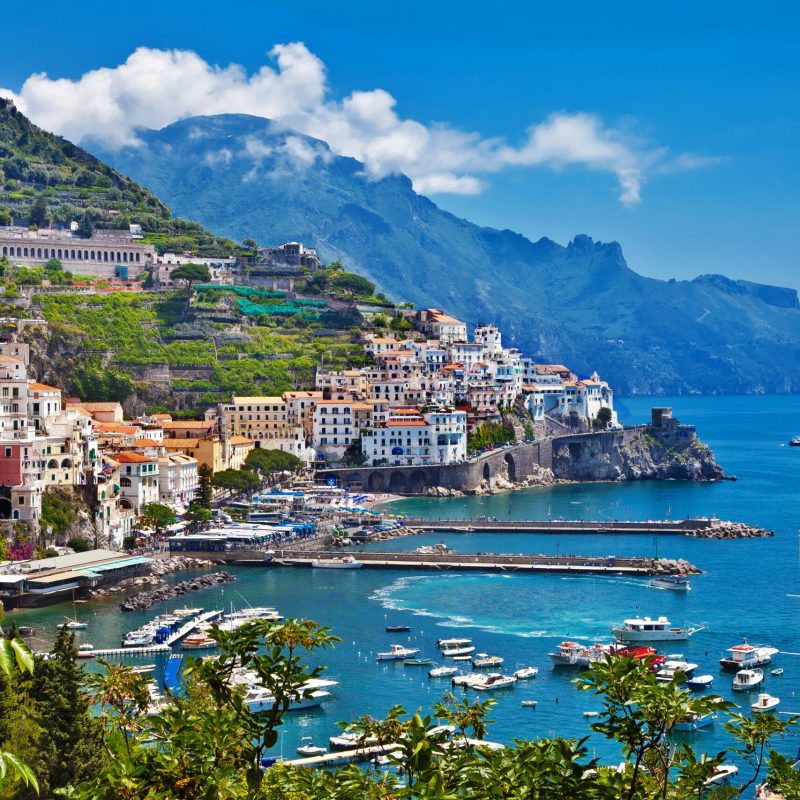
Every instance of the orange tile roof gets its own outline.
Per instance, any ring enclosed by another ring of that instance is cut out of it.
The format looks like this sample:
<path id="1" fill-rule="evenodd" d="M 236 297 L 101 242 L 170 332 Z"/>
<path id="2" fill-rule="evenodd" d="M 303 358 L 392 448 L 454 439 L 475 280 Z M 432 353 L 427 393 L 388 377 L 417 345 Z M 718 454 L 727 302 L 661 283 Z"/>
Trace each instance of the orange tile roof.
<path id="1" fill-rule="evenodd" d="M 139 426 L 134 426 L 126 425 L 119 423 L 112 423 L 94 422 L 94 429 L 100 433 L 123 433 L 134 434 L 139 431 Z"/>
<path id="2" fill-rule="evenodd" d="M 114 460 L 120 463 L 146 463 L 152 461 L 153 459 L 142 454 L 134 452 L 127 451 L 119 453 L 114 456 Z"/>
<path id="3" fill-rule="evenodd" d="M 229 443 L 234 445 L 241 444 L 252 444 L 254 441 L 244 436 L 234 435 L 229 438 Z"/>
<path id="4" fill-rule="evenodd" d="M 157 447 L 161 445 L 161 442 L 151 439 L 144 438 L 140 439 L 136 439 L 135 444 L 138 447 Z"/>
<path id="5" fill-rule="evenodd" d="M 59 388 L 36 382 L 29 382 L 29 387 L 34 390 L 41 391 L 61 391 Z"/>
<path id="6" fill-rule="evenodd" d="M 425 426 L 429 424 L 422 419 L 416 420 L 392 420 L 388 421 L 387 426 L 390 427 L 416 427 Z"/>
<path id="7" fill-rule="evenodd" d="M 162 426 L 165 430 L 198 429 L 210 429 L 214 427 L 215 423 L 211 422 L 191 420 L 193 421 L 177 421 L 165 422 Z"/>

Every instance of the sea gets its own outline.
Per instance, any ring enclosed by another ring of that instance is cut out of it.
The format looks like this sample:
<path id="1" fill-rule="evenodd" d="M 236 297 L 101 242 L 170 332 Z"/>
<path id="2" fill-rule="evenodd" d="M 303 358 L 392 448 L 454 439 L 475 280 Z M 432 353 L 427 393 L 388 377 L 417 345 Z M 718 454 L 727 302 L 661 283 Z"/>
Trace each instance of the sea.
<path id="1" fill-rule="evenodd" d="M 381 717 L 395 704 L 427 714 L 450 687 L 449 679 L 428 679 L 427 668 L 375 661 L 377 653 L 401 642 L 442 663 L 434 641 L 451 636 L 470 637 L 478 650 L 503 657 L 506 671 L 530 664 L 541 670 L 537 678 L 494 693 L 487 739 L 509 744 L 514 738 L 588 736 L 589 753 L 612 763 L 620 757 L 616 745 L 593 733 L 585 713 L 600 710 L 600 701 L 575 687 L 576 671 L 553 668 L 547 654 L 566 638 L 589 643 L 611 641 L 610 627 L 634 615 L 668 616 L 673 624 L 707 626 L 688 642 L 669 644 L 664 652 L 678 652 L 699 665 L 696 674 L 713 674 L 713 690 L 748 710 L 756 696 L 731 692 L 731 674 L 719 672 L 721 651 L 743 640 L 780 648 L 773 666 L 785 669 L 780 678 L 767 671 L 763 689 L 781 698 L 780 712 L 800 711 L 800 449 L 786 446 L 790 437 L 800 434 L 800 399 L 789 396 L 625 398 L 620 415 L 626 424 L 646 421 L 651 405 L 669 405 L 683 422 L 692 422 L 733 481 L 713 483 L 667 482 L 593 483 L 536 488 L 481 497 L 407 499 L 391 503 L 391 512 L 431 518 L 663 519 L 713 515 L 774 530 L 774 538 L 708 541 L 677 536 L 489 533 L 430 534 L 368 545 L 369 550 L 406 550 L 442 541 L 458 552 L 547 553 L 684 558 L 702 568 L 688 594 L 649 588 L 646 580 L 612 575 L 595 576 L 434 573 L 366 569 L 345 571 L 232 567 L 238 582 L 183 597 L 143 613 L 121 613 L 118 596 L 77 606 L 78 616 L 90 624 L 78 637 L 99 647 L 117 647 L 122 634 L 161 612 L 185 604 L 209 607 L 273 605 L 285 616 L 316 619 L 342 639 L 333 649 L 315 653 L 309 662 L 326 664 L 328 677 L 338 680 L 333 699 L 318 709 L 286 715 L 274 756 L 292 757 L 304 736 L 325 747 L 340 726 L 364 713 Z M 37 626 L 40 646 L 53 639 L 57 622 L 74 609 L 69 605 L 7 613 L 7 620 Z M 700 751 L 715 753 L 731 745 L 722 714 L 712 725 L 686 737 Z M 778 743 L 778 749 L 793 755 L 800 744 L 800 734 Z M 386 624 L 409 624 L 410 634 L 386 634 Z M 126 658 L 126 663 L 155 662 L 152 658 Z M 520 705 L 525 698 L 539 701 L 535 709 Z"/>

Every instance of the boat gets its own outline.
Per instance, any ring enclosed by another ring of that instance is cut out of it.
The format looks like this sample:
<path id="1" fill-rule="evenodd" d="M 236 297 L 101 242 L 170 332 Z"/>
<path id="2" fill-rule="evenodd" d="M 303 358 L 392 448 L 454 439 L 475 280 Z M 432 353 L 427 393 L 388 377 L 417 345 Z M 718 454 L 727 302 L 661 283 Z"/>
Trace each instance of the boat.
<path id="1" fill-rule="evenodd" d="M 472 640 L 468 638 L 451 638 L 449 639 L 439 639 L 436 643 L 437 647 L 443 650 L 468 646 L 472 644 Z"/>
<path id="2" fill-rule="evenodd" d="M 705 785 L 710 786 L 717 786 L 728 782 L 729 779 L 738 773 L 738 767 L 731 764 L 722 764 L 715 767 L 712 775 L 705 781 Z"/>
<path id="3" fill-rule="evenodd" d="M 93 644 L 85 643 L 79 646 L 77 652 L 77 658 L 87 659 L 95 657 L 94 648 Z"/>
<path id="4" fill-rule="evenodd" d="M 513 674 L 516 679 L 521 680 L 526 680 L 535 678 L 538 674 L 539 671 L 537 667 L 519 667 Z"/>
<path id="5" fill-rule="evenodd" d="M 757 688 L 762 682 L 764 678 L 763 671 L 759 669 L 746 669 L 738 671 L 734 677 L 732 687 L 734 691 L 748 691 Z"/>
<path id="6" fill-rule="evenodd" d="M 339 749 L 352 749 L 364 746 L 370 746 L 377 743 L 377 739 L 374 735 L 366 736 L 360 733 L 348 731 L 345 731 L 338 735 L 330 737 L 329 742 L 332 748 Z"/>
<path id="7" fill-rule="evenodd" d="M 445 677 L 450 677 L 458 673 L 458 668 L 450 666 L 443 666 L 439 667 L 435 667 L 428 672 L 428 676 L 432 678 Z"/>
<path id="8" fill-rule="evenodd" d="M 64 628 L 68 630 L 83 630 L 88 628 L 88 623 L 79 621 L 76 619 L 65 617 L 59 627 Z"/>
<path id="9" fill-rule="evenodd" d="M 703 629 L 699 627 L 673 627 L 667 617 L 662 615 L 655 619 L 648 617 L 638 617 L 626 619 L 621 627 L 612 627 L 612 632 L 617 639 L 624 642 L 657 641 L 686 641 L 695 633 Z"/>
<path id="10" fill-rule="evenodd" d="M 613 648 L 609 645 L 596 643 L 590 647 L 585 648 L 577 654 L 577 663 L 578 667 L 589 667 L 593 664 L 603 660 L 605 656 L 613 653 Z"/>
<path id="11" fill-rule="evenodd" d="M 250 688 L 242 699 L 252 714 L 265 711 L 272 711 L 277 702 L 271 691 L 265 687 L 254 687 Z M 302 692 L 307 696 L 293 695 L 286 710 L 288 712 L 316 708 L 333 696 L 330 692 L 318 690 L 311 692 Z"/>
<path id="12" fill-rule="evenodd" d="M 702 691 L 711 687 L 714 679 L 712 675 L 702 675 L 698 676 L 695 676 L 689 679 L 686 684 L 687 688 L 693 691 Z"/>
<path id="13" fill-rule="evenodd" d="M 218 644 L 214 639 L 203 633 L 197 633 L 189 635 L 185 638 L 181 645 L 183 649 L 191 650 L 210 649 L 216 648 Z"/>
<path id="14" fill-rule="evenodd" d="M 488 675 L 481 673 L 466 673 L 453 677 L 451 680 L 451 686 L 471 686 L 473 683 L 484 680 Z M 491 673 L 489 675 L 498 675 L 501 673 Z"/>
<path id="15" fill-rule="evenodd" d="M 467 661 L 471 661 L 472 657 L 469 653 L 464 655 L 456 656 L 450 656 L 453 661 L 463 662 Z"/>
<path id="16" fill-rule="evenodd" d="M 385 627 L 385 632 L 395 633 L 410 632 L 411 628 L 407 625 L 390 625 Z"/>
<path id="17" fill-rule="evenodd" d="M 336 557 L 328 559 L 315 559 L 311 561 L 311 566 L 315 568 L 334 569 L 357 569 L 363 567 L 363 562 L 356 561 L 352 556 L 345 556 L 340 558 Z"/>
<path id="18" fill-rule="evenodd" d="M 649 588 L 663 589 L 682 592 L 688 592 L 691 588 L 690 582 L 684 576 L 668 575 L 652 577 L 649 583 Z"/>
<path id="19" fill-rule="evenodd" d="M 569 666 L 579 666 L 579 657 L 581 653 L 586 650 L 585 646 L 577 642 L 571 641 L 563 641 L 557 647 L 556 651 L 548 654 L 549 658 L 553 661 L 554 666 L 560 667 Z"/>
<path id="20" fill-rule="evenodd" d="M 698 665 L 690 662 L 673 660 L 667 660 L 662 663 L 661 667 L 656 674 L 656 680 L 663 683 L 671 681 L 679 671 L 688 677 L 697 669 Z"/>
<path id="21" fill-rule="evenodd" d="M 538 700 L 522 700 L 521 705 L 525 707 L 531 707 L 535 708 L 538 704 Z"/>
<path id="22" fill-rule="evenodd" d="M 794 447 L 800 447 L 800 436 L 795 436 L 788 442 L 789 446 Z"/>
<path id="23" fill-rule="evenodd" d="M 784 669 L 782 668 L 777 668 L 772 670 L 771 671 L 771 675 L 778 677 L 778 676 L 782 676 L 784 673 Z"/>
<path id="24" fill-rule="evenodd" d="M 704 714 L 694 713 L 683 718 L 676 723 L 673 730 L 677 732 L 692 732 L 709 725 L 714 721 L 715 715 L 709 712 Z"/>
<path id="25" fill-rule="evenodd" d="M 756 703 L 751 704 L 751 708 L 754 713 L 764 713 L 774 710 L 780 703 L 780 699 L 767 693 L 759 693 Z"/>
<path id="26" fill-rule="evenodd" d="M 746 639 L 742 643 L 728 648 L 725 652 L 730 653 L 729 657 L 720 658 L 720 664 L 723 670 L 734 671 L 762 666 L 771 662 L 772 657 L 780 651 L 776 648 L 768 646 L 755 646 L 748 643 Z"/>
<path id="27" fill-rule="evenodd" d="M 599 716 L 599 712 L 595 711 L 584 711 L 582 715 L 586 718 L 593 718 Z"/>
<path id="28" fill-rule="evenodd" d="M 391 644 L 389 652 L 379 652 L 377 655 L 377 661 L 388 660 L 404 660 L 412 658 L 420 652 L 420 648 L 410 648 L 397 644 Z"/>
<path id="29" fill-rule="evenodd" d="M 485 653 L 478 653 L 472 661 L 472 666 L 475 668 L 499 667 L 504 661 L 503 657 L 495 656 L 491 656 Z"/>
<path id="30" fill-rule="evenodd" d="M 498 674 L 488 674 L 490 675 L 481 676 L 483 679 L 470 684 L 470 688 L 479 691 L 487 691 L 511 687 L 518 680 L 514 676 Z"/>
<path id="31" fill-rule="evenodd" d="M 323 747 L 314 745 L 313 742 L 312 737 L 306 736 L 300 741 L 305 742 L 295 751 L 300 755 L 306 757 L 311 757 L 325 754 L 327 753 L 327 749 Z"/>
<path id="32" fill-rule="evenodd" d="M 410 658 L 404 660 L 404 666 L 430 666 L 432 663 L 432 659 L 428 658 Z"/>
<path id="33" fill-rule="evenodd" d="M 460 647 L 442 650 L 442 656 L 451 658 L 459 656 L 468 655 L 472 654 L 476 648 L 473 646 L 467 646 L 463 647 Z"/>

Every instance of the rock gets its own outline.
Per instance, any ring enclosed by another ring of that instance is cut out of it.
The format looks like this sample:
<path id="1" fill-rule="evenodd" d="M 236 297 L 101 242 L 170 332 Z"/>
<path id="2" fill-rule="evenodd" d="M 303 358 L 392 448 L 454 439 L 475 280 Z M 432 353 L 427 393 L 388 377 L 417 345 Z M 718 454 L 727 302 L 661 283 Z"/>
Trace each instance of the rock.
<path id="1" fill-rule="evenodd" d="M 121 611 L 133 611 L 146 610 L 157 603 L 177 597 L 192 591 L 196 591 L 223 583 L 236 581 L 235 577 L 224 571 L 199 576 L 191 580 L 184 581 L 147 592 L 141 592 L 127 599 L 120 604 Z"/>

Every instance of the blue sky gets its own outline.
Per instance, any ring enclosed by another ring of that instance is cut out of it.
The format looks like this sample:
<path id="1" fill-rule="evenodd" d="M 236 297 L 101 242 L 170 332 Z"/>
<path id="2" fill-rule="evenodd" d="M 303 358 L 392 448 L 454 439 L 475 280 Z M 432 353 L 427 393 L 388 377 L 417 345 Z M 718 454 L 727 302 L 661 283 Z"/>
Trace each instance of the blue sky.
<path id="1" fill-rule="evenodd" d="M 276 45 L 302 41 L 309 56 L 325 66 L 323 114 L 312 112 L 314 97 L 297 121 L 314 134 L 338 127 L 354 91 L 365 91 L 373 104 L 386 93 L 395 99 L 396 131 L 424 130 L 431 143 L 412 159 L 405 141 L 388 156 L 372 122 L 353 125 L 333 144 L 339 151 L 363 157 L 376 174 L 402 167 L 424 192 L 454 186 L 461 194 L 441 191 L 431 195 L 439 205 L 476 222 L 567 242 L 576 232 L 621 242 L 630 266 L 647 275 L 682 278 L 709 272 L 797 287 L 795 231 L 800 205 L 797 192 L 800 105 L 798 11 L 788 4 L 702 3 L 578 3 L 564 4 L 437 2 L 394 4 L 369 2 L 271 2 L 243 0 L 124 4 L 82 1 L 75 14 L 45 0 L 34 15 L 18 3 L 4 9 L 0 86 L 18 93 L 33 72 L 76 81 L 88 71 L 121 65 L 136 48 L 191 50 L 208 64 L 240 64 L 248 75 L 276 62 L 267 55 Z M 79 102 L 49 82 L 45 92 L 21 94 L 36 122 L 75 136 L 101 126 L 102 108 L 93 109 L 83 83 Z M 146 92 L 164 94 L 162 105 L 137 119 L 163 120 L 163 104 L 179 106 L 185 91 L 178 79 L 120 89 L 114 102 L 130 112 Z M 281 100 L 269 97 L 259 108 L 292 116 L 292 85 Z M 577 141 L 562 154 L 560 121 Z M 536 126 L 544 142 L 529 140 L 529 126 Z M 626 193 L 622 183 L 632 171 L 635 187 Z M 122 128 L 112 121 L 103 130 Z"/>

